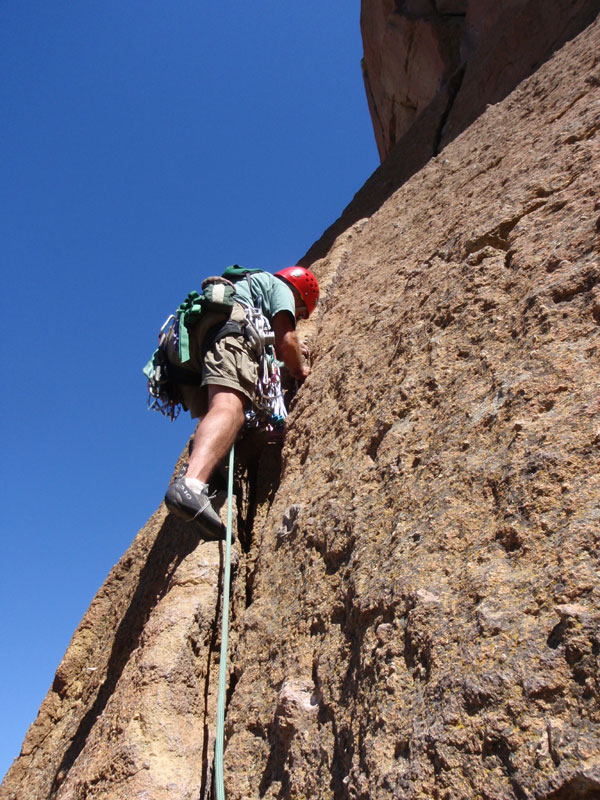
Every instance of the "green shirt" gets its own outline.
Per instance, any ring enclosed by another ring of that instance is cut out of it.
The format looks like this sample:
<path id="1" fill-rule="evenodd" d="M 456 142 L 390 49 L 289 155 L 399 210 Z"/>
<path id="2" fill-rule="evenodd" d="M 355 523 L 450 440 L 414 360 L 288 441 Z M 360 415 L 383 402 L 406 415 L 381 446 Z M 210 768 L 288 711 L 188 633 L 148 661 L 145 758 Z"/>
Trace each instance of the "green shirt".
<path id="1" fill-rule="evenodd" d="M 295 303 L 293 291 L 280 279 L 267 272 L 258 272 L 250 274 L 252 286 L 252 299 L 250 293 L 247 278 L 241 278 L 235 282 L 236 296 L 245 304 L 258 305 L 265 316 L 271 322 L 276 314 L 283 310 L 290 313 L 295 325 Z"/>

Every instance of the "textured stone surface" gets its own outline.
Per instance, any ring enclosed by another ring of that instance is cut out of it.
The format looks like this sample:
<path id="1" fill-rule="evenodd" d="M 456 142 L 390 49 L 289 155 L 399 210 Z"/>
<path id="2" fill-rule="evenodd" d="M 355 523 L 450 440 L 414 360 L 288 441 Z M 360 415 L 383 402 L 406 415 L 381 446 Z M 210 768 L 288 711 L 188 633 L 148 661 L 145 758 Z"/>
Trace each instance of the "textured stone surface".
<path id="1" fill-rule="evenodd" d="M 208 776 L 208 738 L 204 735 L 215 714 L 214 659 L 215 622 L 219 612 L 217 590 L 220 546 L 213 544 L 198 545 L 198 538 L 182 524 L 168 517 L 162 505 L 109 575 L 78 628 L 56 674 L 53 685 L 25 739 L 22 752 L 0 788 L 1 798 L 60 798 L 64 800 L 80 800 L 84 798 L 181 797 L 197 796 L 199 786 Z"/>
<path id="2" fill-rule="evenodd" d="M 368 220 L 358 221 L 315 268 L 328 284 L 315 333 L 315 366 L 294 411 L 285 450 L 282 482 L 263 533 L 255 582 L 234 662 L 236 682 L 228 712 L 227 778 L 230 797 L 569 799 L 600 797 L 600 728 L 597 676 L 600 629 L 598 570 L 600 423 L 599 367 L 600 215 L 600 26 L 596 24 L 444 150 Z M 292 684 L 304 699 L 282 727 L 282 694 Z M 292 504 L 296 507 L 293 532 L 281 524 Z"/>
<path id="3" fill-rule="evenodd" d="M 361 23 L 364 47 L 363 76 L 379 153 L 383 161 L 434 99 L 436 112 L 430 115 L 427 138 L 433 141 L 430 155 L 434 155 L 485 110 L 486 105 L 503 99 L 518 82 L 530 74 L 559 47 L 589 24 L 600 10 L 599 0 L 426 0 L 362 0 Z"/>
<path id="4" fill-rule="evenodd" d="M 590 800 L 600 796 L 600 710 L 598 706 L 600 457 L 600 23 L 595 23 L 499 104 L 492 107 L 373 214 L 348 226 L 314 267 L 324 288 L 321 310 L 303 329 L 313 343 L 313 371 L 295 402 L 280 465 L 278 447 L 250 442 L 240 449 L 236 476 L 239 537 L 233 583 L 225 763 L 227 798 L 287 798 L 448 800 Z M 0 790 L 1 800 L 197 800 L 210 796 L 219 638 L 219 544 L 203 544 L 160 508 L 109 576 L 76 632 L 47 698 Z"/>
<path id="5" fill-rule="evenodd" d="M 49 691 L 14 763 L 0 787 L 1 800 L 85 800 L 90 797 L 105 800 L 203 798 L 211 796 L 221 616 L 221 588 L 223 544 L 201 542 L 193 530 L 168 514 L 162 504 L 106 579 L 75 633 Z M 245 607 L 258 547 L 251 540 L 252 525 L 261 525 L 277 486 L 280 469 L 280 447 L 259 442 L 254 436 L 239 447 L 235 481 L 238 513 L 235 527 L 239 542 L 233 554 L 232 629 L 229 640 L 236 645 L 236 613 Z M 220 489 L 215 500 L 224 502 L 224 492 Z"/>
<path id="6" fill-rule="evenodd" d="M 461 66 L 461 42 L 464 33 L 465 3 L 445 3 L 442 9 L 437 8 L 433 0 L 408 0 L 402 3 L 391 0 L 362 0 L 361 25 L 364 49 L 363 66 L 363 77 L 377 144 L 381 160 L 387 156 L 391 149 L 429 104 L 441 88 Z M 459 12 L 446 10 L 450 6 L 460 8 Z"/>

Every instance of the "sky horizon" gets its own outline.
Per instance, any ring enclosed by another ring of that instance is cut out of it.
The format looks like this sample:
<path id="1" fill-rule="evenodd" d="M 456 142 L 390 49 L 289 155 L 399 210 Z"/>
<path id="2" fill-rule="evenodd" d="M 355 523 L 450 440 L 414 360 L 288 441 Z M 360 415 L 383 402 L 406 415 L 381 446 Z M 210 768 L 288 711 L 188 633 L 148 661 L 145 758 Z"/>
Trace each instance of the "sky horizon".
<path id="1" fill-rule="evenodd" d="M 0 591 L 3 644 L 0 773 L 4 777 L 36 716 L 75 629 L 107 575 L 161 501 L 173 467 L 194 426 L 186 414 L 174 423 L 146 410 L 145 381 L 141 371 L 154 348 L 158 327 L 189 291 L 233 262 L 274 271 L 297 262 L 341 212 L 379 164 L 361 73 L 360 2 L 351 15 L 342 0 L 291 7 L 267 0 L 251 8 L 237 1 L 209 9 L 189 0 L 119 0 L 41 3 L 8 0 L 0 7 L 3 125 L 0 136 L 5 156 L 0 169 L 2 256 L 6 286 L 2 294 L 2 329 L 7 352 L 2 408 L 4 455 L 2 523 L 5 575 Z"/>

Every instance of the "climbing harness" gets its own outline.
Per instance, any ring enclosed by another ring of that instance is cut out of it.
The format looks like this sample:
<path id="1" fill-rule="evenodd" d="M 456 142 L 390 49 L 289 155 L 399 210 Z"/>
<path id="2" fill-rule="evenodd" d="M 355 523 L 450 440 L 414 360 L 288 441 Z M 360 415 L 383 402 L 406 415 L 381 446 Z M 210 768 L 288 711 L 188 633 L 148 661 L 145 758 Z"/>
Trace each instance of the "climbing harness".
<path id="1" fill-rule="evenodd" d="M 217 705 L 217 723 L 215 741 L 215 790 L 217 800 L 225 800 L 223 764 L 224 729 L 226 692 L 228 640 L 229 612 L 230 577 L 230 570 L 232 527 L 234 454 L 234 446 L 232 445 L 229 456 L 228 493 L 227 510 L 226 540 L 222 596 L 222 622 Z"/>

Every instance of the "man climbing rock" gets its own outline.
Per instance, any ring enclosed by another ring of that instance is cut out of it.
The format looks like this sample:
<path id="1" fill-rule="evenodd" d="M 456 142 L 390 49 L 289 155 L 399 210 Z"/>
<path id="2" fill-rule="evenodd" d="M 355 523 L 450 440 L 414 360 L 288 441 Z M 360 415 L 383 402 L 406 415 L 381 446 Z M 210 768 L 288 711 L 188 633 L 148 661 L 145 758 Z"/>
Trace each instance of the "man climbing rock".
<path id="1" fill-rule="evenodd" d="M 186 473 L 173 481 L 166 492 L 165 502 L 170 511 L 188 521 L 194 521 L 207 539 L 224 539 L 225 529 L 209 498 L 207 485 L 212 472 L 229 451 L 245 421 L 245 412 L 256 398 L 259 364 L 256 348 L 245 333 L 241 331 L 248 307 L 258 307 L 272 328 L 276 354 L 294 378 L 302 382 L 309 374 L 295 330 L 297 320 L 308 318 L 318 302 L 319 286 L 315 277 L 307 268 L 292 266 L 281 270 L 274 275 L 261 271 L 246 271 L 244 278 L 236 280 L 233 310 L 228 321 L 206 329 L 211 320 L 204 320 L 189 331 L 190 359 L 185 365 L 197 374 L 197 386 L 182 382 L 178 387 L 185 407 L 190 410 L 192 418 L 200 417 L 193 439 L 192 449 Z M 172 340 L 167 346 L 168 359 L 176 378 L 181 364 L 175 344 Z"/>

